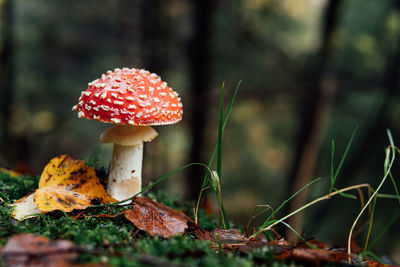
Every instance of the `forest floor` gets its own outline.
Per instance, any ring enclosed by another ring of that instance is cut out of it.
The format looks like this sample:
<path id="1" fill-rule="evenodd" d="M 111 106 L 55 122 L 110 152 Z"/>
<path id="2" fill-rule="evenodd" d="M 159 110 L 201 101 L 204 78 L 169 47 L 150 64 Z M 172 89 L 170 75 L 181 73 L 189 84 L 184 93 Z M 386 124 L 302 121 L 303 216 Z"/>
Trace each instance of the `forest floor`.
<path id="1" fill-rule="evenodd" d="M 221 225 L 218 219 L 201 210 L 197 214 L 197 224 L 194 220 L 193 207 L 190 203 L 181 204 L 179 200 L 162 192 L 148 192 L 145 197 L 135 197 L 132 204 L 91 207 L 72 211 L 56 210 L 23 220 L 14 220 L 12 203 L 36 190 L 40 186 L 39 177 L 23 176 L 12 172 L 2 171 L 0 177 L 0 266 L 152 266 L 294 266 L 302 265 L 311 266 L 384 266 L 365 255 L 361 255 L 355 245 L 350 257 L 345 248 L 331 248 L 327 244 L 314 239 L 293 243 L 289 243 L 281 238 L 277 239 L 273 231 L 263 232 L 255 237 L 249 237 L 244 229 L 220 229 Z"/>

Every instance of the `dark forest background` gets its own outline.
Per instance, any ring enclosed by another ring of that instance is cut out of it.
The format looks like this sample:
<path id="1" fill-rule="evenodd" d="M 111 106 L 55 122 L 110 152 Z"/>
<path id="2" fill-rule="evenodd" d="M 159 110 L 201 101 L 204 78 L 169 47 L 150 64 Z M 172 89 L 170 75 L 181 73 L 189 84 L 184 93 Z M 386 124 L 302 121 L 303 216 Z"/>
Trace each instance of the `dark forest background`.
<path id="1" fill-rule="evenodd" d="M 144 173 L 145 185 L 190 162 L 207 162 L 217 141 L 219 95 L 221 86 L 225 80 L 226 102 L 228 102 L 239 79 L 243 81 L 224 137 L 222 191 L 228 216 L 238 225 L 245 225 L 256 204 L 267 204 L 276 207 L 313 178 L 322 177 L 323 181 L 314 185 L 291 205 L 293 209 L 316 197 L 326 193 L 329 188 L 331 140 L 335 140 L 335 163 L 336 167 L 354 129 L 358 128 L 347 159 L 336 183 L 337 188 L 365 182 L 376 188 L 383 176 L 384 150 L 388 144 L 386 129 L 391 129 L 395 142 L 400 143 L 400 93 L 399 89 L 400 51 L 400 2 L 393 0 L 306 0 L 204 0 L 200 1 L 170 0 L 0 0 L 1 15 L 0 20 L 0 166 L 38 175 L 51 157 L 64 154 L 83 159 L 98 150 L 106 167 L 111 157 L 111 147 L 99 143 L 99 134 L 109 126 L 93 121 L 79 119 L 71 109 L 88 83 L 107 71 L 119 67 L 145 68 L 156 73 L 182 96 L 185 118 L 174 126 L 157 127 L 160 137 L 145 146 Z M 298 231 L 333 244 L 344 244 L 352 223 L 360 209 L 360 201 L 338 197 L 307 210 L 304 216 L 291 221 Z M 159 188 L 185 199 L 196 199 L 205 170 L 193 167 L 164 182 Z M 398 201 L 378 199 L 373 231 L 375 237 L 400 210 Z M 400 260 L 400 230 L 398 221 L 383 236 L 375 250 Z M 389 180 L 382 190 L 393 195 L 393 186 Z M 399 181 L 399 161 L 394 168 L 394 177 Z M 365 230 L 360 230 L 357 240 L 362 243 Z M 211 193 L 208 198 L 213 202 L 215 198 Z M 263 219 L 257 218 L 255 225 Z"/>

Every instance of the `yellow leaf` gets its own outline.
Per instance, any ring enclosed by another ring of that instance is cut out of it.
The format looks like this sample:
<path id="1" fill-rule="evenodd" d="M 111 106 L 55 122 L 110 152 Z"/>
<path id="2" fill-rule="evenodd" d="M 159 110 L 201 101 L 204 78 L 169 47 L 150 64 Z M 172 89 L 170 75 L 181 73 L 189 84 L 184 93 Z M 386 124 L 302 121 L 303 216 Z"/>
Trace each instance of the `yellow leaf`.
<path id="1" fill-rule="evenodd" d="M 0 168 L 0 173 L 4 173 L 10 175 L 10 176 L 15 178 L 16 177 L 21 176 L 21 174 L 13 170 L 11 170 L 4 168 Z"/>
<path id="2" fill-rule="evenodd" d="M 86 166 L 84 161 L 79 160 L 75 160 L 65 154 L 52 159 L 46 166 L 43 171 L 39 183 L 39 187 L 36 191 L 34 198 L 34 203 L 41 212 L 49 212 L 55 210 L 61 210 L 69 212 L 75 209 L 84 209 L 90 206 L 100 204 L 106 204 L 118 201 L 107 194 L 104 188 L 100 183 L 93 168 Z"/>

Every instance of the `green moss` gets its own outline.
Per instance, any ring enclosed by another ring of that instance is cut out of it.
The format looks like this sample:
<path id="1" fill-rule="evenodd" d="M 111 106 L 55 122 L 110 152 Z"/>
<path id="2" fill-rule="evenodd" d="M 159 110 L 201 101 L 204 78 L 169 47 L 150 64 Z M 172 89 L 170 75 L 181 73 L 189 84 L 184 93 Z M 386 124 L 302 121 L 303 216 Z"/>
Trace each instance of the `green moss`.
<path id="1" fill-rule="evenodd" d="M 10 203 L 28 194 L 36 189 L 38 185 L 39 177 L 23 176 L 15 177 L 11 177 L 9 174 L 0 172 L 0 203 L 5 202 Z"/>

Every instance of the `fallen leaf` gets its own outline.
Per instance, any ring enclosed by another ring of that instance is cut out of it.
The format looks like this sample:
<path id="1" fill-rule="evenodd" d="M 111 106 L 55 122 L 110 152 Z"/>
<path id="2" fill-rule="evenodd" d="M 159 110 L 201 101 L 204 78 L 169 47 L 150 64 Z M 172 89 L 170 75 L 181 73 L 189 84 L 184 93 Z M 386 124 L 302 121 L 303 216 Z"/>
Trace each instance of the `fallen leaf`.
<path id="1" fill-rule="evenodd" d="M 22 175 L 22 174 L 13 170 L 11 170 L 4 168 L 0 168 L 0 173 L 4 173 L 10 175 L 10 176 L 16 178 L 14 177 L 18 177 Z"/>
<path id="2" fill-rule="evenodd" d="M 56 210 L 61 210 L 69 212 L 75 209 L 84 209 L 92 205 L 112 203 L 117 201 L 109 195 L 107 193 L 97 177 L 93 168 L 86 166 L 84 161 L 80 160 L 75 160 L 66 155 L 62 155 L 53 159 L 47 164 L 42 173 L 39 183 L 39 187 L 36 191 L 34 198 L 34 202 L 38 209 L 44 212 L 48 212 Z"/>
<path id="3" fill-rule="evenodd" d="M 236 229 L 229 229 L 225 230 L 221 229 L 210 230 L 212 231 L 205 230 L 199 227 L 197 227 L 194 231 L 197 236 L 200 240 L 208 240 L 217 243 L 224 244 L 228 244 L 243 243 L 249 241 L 249 239 L 242 235 L 240 231 Z"/>
<path id="4" fill-rule="evenodd" d="M 21 234 L 12 236 L 1 251 L 1 253 L 5 266 L 33 266 L 37 267 L 42 266 L 65 266 L 66 260 L 70 260 L 76 258 L 77 254 L 76 248 L 72 242 L 67 240 L 60 240 L 52 241 L 46 237 L 29 234 Z"/>
<path id="5" fill-rule="evenodd" d="M 32 193 L 18 200 L 12 205 L 14 208 L 12 213 L 12 217 L 17 220 L 22 220 L 34 217 L 38 214 L 41 214 L 41 212 L 36 206 L 34 203 L 34 198 L 35 192 Z"/>
<path id="6" fill-rule="evenodd" d="M 132 206 L 132 209 L 125 211 L 125 217 L 135 225 L 139 229 L 147 232 L 153 236 L 161 236 L 165 238 L 184 233 L 188 227 L 188 223 L 194 223 L 192 219 L 182 212 L 173 209 L 144 197 L 136 197 Z"/>

